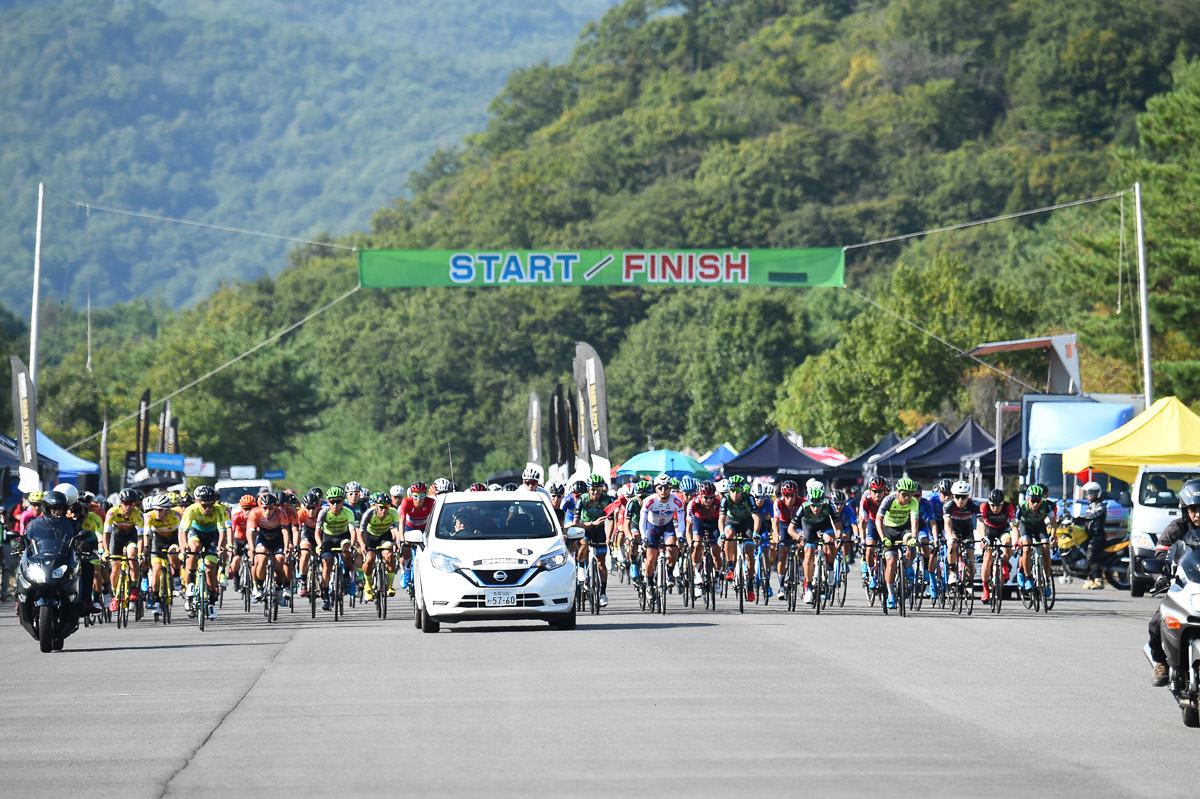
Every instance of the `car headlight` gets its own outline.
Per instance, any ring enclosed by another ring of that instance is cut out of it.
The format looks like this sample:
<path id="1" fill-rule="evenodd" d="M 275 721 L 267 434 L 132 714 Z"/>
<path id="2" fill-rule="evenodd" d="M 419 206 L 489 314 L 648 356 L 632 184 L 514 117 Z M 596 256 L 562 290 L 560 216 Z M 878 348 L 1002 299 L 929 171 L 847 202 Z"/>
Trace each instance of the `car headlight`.
<path id="1" fill-rule="evenodd" d="M 30 579 L 34 581 L 39 581 L 43 582 L 47 580 L 45 567 L 39 564 L 29 563 L 26 568 L 27 573 Z"/>
<path id="2" fill-rule="evenodd" d="M 433 553 L 430 558 L 431 565 L 436 569 L 445 572 L 454 573 L 461 567 L 461 563 L 455 558 L 439 553 Z"/>
<path id="3" fill-rule="evenodd" d="M 1133 548 L 1140 549 L 1154 549 L 1155 543 L 1149 533 L 1143 532 L 1134 532 L 1131 537 L 1130 543 Z"/>
<path id="4" fill-rule="evenodd" d="M 547 554 L 534 563 L 534 567 L 548 571 L 556 569 L 566 565 L 568 558 L 566 551 L 560 549 Z"/>
<path id="5" fill-rule="evenodd" d="M 52 572 L 51 576 L 54 580 L 62 577 L 66 574 L 68 570 L 68 564 L 63 564 L 58 567 Z"/>

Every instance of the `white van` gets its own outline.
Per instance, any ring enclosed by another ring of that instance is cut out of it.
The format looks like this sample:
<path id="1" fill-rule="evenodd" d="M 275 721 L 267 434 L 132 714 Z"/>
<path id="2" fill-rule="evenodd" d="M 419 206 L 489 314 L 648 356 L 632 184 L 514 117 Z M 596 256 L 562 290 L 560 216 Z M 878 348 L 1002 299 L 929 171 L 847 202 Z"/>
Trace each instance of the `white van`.
<path id="1" fill-rule="evenodd" d="M 257 497 L 260 493 L 266 493 L 272 491 L 271 482 L 265 479 L 244 479 L 238 480 L 227 479 L 217 481 L 214 486 L 218 492 L 219 500 L 231 509 L 237 506 L 241 497 L 247 494 Z"/>
<path id="2" fill-rule="evenodd" d="M 1142 560 L 1153 557 L 1158 536 L 1168 524 L 1180 515 L 1178 492 L 1188 480 L 1200 478 L 1200 464 L 1141 466 L 1129 492 L 1121 492 L 1119 502 L 1129 509 L 1130 558 L 1129 567 L 1130 592 L 1133 597 L 1140 597 L 1153 585 L 1154 579 L 1146 574 L 1141 564 Z"/>

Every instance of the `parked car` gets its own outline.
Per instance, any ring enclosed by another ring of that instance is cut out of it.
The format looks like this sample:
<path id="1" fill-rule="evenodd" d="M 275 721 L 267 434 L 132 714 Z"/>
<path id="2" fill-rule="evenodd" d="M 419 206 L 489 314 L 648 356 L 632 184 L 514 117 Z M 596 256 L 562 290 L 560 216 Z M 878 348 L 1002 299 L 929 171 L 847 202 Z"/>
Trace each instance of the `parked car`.
<path id="1" fill-rule="evenodd" d="M 475 620 L 544 620 L 559 629 L 573 629 L 576 622 L 574 597 L 576 582 L 575 562 L 568 549 L 564 533 L 548 497 L 540 492 L 520 490 L 505 492 L 454 492 L 437 496 L 425 531 L 406 532 L 405 542 L 421 545 L 414 557 L 414 598 L 417 626 L 425 632 L 437 632 L 441 624 Z"/>
<path id="2" fill-rule="evenodd" d="M 1129 492 L 1121 492 L 1119 499 L 1120 504 L 1128 509 L 1128 525 L 1130 540 L 1129 582 L 1131 596 L 1140 597 L 1154 584 L 1154 578 L 1145 571 L 1142 562 L 1153 557 L 1158 536 L 1168 524 L 1180 514 L 1177 492 L 1186 481 L 1200 477 L 1200 466 L 1193 465 L 1145 466 L 1140 468 Z"/>

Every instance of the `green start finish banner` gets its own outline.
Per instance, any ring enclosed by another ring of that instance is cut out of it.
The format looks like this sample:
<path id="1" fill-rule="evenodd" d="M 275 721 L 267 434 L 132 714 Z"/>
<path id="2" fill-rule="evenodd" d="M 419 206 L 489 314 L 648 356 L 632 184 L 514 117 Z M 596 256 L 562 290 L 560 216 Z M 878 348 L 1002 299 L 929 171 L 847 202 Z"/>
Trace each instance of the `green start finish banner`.
<path id="1" fill-rule="evenodd" d="M 839 248 L 804 249 L 505 251 L 417 250 L 359 250 L 359 285 L 368 288 L 529 285 L 567 286 L 676 285 L 842 287 L 844 283 L 844 251 Z"/>

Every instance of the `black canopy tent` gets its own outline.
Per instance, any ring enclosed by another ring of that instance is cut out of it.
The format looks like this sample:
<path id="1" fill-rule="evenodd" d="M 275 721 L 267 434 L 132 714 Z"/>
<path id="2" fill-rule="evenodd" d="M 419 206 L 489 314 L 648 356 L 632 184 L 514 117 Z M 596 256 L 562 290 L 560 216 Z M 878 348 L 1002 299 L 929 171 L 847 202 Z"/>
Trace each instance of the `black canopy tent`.
<path id="1" fill-rule="evenodd" d="M 814 459 L 792 444 L 782 433 L 776 431 L 761 439 L 741 454 L 724 464 L 723 469 L 726 475 L 738 474 L 748 476 L 780 475 L 823 476 L 828 474 L 835 468 Z"/>
<path id="2" fill-rule="evenodd" d="M 1012 474 L 1018 471 L 1021 452 L 1021 434 L 1019 430 L 1004 440 L 1001 446 L 1001 464 L 1002 472 Z M 963 455 L 961 459 L 961 468 L 964 473 L 972 466 L 979 469 L 985 474 L 993 474 L 995 467 L 996 448 L 994 444 L 984 449 Z"/>
<path id="3" fill-rule="evenodd" d="M 925 454 L 948 438 L 948 434 L 940 423 L 932 422 L 925 426 L 873 460 L 868 459 L 868 468 L 887 478 L 900 477 L 904 472 L 908 461 Z"/>
<path id="4" fill-rule="evenodd" d="M 895 447 L 902 439 L 894 432 L 889 432 L 875 444 L 860 452 L 849 460 L 833 468 L 833 476 L 837 478 L 845 478 L 860 479 L 869 459 Z"/>
<path id="5" fill-rule="evenodd" d="M 971 418 L 944 441 L 921 455 L 907 459 L 905 470 L 912 477 L 938 477 L 962 474 L 961 459 L 971 453 L 978 452 L 994 445 L 994 438 Z"/>

